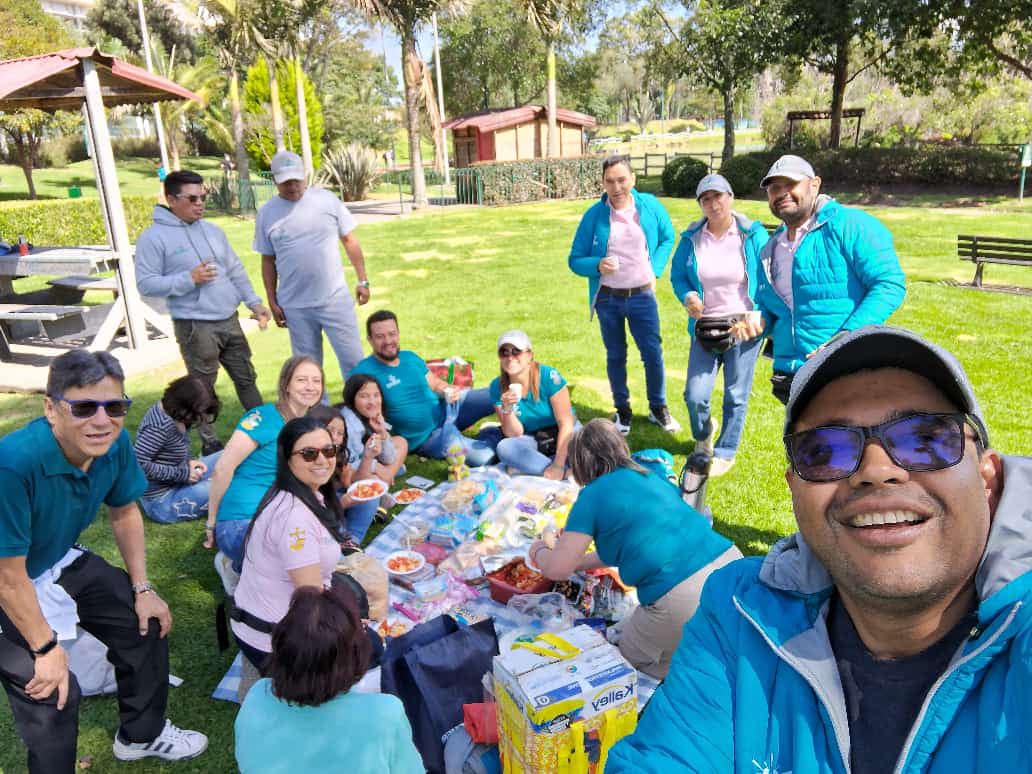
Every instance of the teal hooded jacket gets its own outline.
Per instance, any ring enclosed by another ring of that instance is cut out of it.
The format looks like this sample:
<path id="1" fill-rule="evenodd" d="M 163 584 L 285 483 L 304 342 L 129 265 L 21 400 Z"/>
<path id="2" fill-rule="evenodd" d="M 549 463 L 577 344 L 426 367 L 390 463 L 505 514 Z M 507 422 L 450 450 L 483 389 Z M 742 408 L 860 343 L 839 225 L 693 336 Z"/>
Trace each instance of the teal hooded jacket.
<path id="1" fill-rule="evenodd" d="M 687 625 L 666 680 L 647 705 L 635 733 L 619 742 L 610 753 L 605 774 L 696 772 L 719 774 L 845 774 L 850 771 L 850 741 L 845 699 L 825 623 L 833 581 L 798 534 L 778 542 L 766 558 L 741 559 L 709 576 L 697 612 Z M 930 690 L 901 751 L 895 770 L 897 774 L 1032 772 L 1032 457 L 1004 457 L 1004 488 L 975 578 L 978 623 Z"/>

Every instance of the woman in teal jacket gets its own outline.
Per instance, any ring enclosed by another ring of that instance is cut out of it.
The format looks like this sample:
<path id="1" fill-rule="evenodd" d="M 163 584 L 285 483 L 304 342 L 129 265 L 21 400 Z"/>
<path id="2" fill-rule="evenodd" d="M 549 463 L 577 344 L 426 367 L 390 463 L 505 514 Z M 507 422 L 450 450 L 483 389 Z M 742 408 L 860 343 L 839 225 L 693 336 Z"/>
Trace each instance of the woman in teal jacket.
<path id="1" fill-rule="evenodd" d="M 697 613 L 687 626 L 668 675 L 644 711 L 635 733 L 616 745 L 608 758 L 606 774 L 693 772 L 721 774 L 844 774 L 850 770 L 850 738 L 843 690 L 826 629 L 826 612 L 833 589 L 831 577 L 798 535 L 780 541 L 765 559 L 749 558 L 714 573 L 705 586 Z M 978 599 L 977 624 L 928 695 L 898 758 L 898 774 L 946 774 L 1032 771 L 1032 559 L 1027 536 L 1032 488 L 1032 459 L 1003 456 L 1004 489 L 994 514 L 987 544 L 974 583 Z"/>
<path id="2" fill-rule="evenodd" d="M 721 476 L 733 465 L 745 421 L 756 361 L 762 345 L 762 336 L 734 342 L 728 349 L 714 350 L 695 335 L 697 320 L 704 319 L 731 324 L 753 314 L 755 293 L 761 270 L 759 255 L 769 236 L 762 224 L 734 211 L 734 195 L 729 182 L 718 173 L 703 177 L 697 187 L 697 200 L 704 214 L 683 233 L 672 263 L 671 280 L 675 295 L 685 306 L 689 317 L 688 326 L 691 342 L 684 399 L 689 412 L 696 451 L 702 451 L 713 457 L 710 476 Z M 724 389 L 721 432 L 716 438 L 716 424 L 711 415 L 710 402 L 716 375 L 722 365 L 724 369 Z"/>

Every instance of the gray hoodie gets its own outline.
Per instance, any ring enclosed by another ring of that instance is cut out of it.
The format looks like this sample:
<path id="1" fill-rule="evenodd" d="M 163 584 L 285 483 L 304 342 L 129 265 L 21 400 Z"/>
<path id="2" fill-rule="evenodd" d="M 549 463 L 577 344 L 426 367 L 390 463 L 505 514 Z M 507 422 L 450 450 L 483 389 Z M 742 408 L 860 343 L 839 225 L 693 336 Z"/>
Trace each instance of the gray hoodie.
<path id="1" fill-rule="evenodd" d="M 157 204 L 153 213 L 153 224 L 139 236 L 136 246 L 136 263 L 137 285 L 141 295 L 166 297 L 171 318 L 182 320 L 223 320 L 233 315 L 241 301 L 250 308 L 262 301 L 255 292 L 243 266 L 220 228 L 201 219 L 189 224 L 181 220 L 166 207 Z M 202 262 L 215 262 L 218 268 L 216 279 L 197 286 L 189 274 Z"/>

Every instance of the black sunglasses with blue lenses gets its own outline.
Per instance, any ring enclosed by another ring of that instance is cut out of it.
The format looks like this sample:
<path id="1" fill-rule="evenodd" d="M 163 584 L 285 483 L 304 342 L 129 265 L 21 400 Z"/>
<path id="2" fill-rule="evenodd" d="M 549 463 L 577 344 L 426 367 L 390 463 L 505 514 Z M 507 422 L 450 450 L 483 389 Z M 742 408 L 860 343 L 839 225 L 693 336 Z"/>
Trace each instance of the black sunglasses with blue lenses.
<path id="1" fill-rule="evenodd" d="M 971 424 L 978 439 L 983 438 L 979 426 L 965 413 L 914 413 L 873 426 L 821 426 L 786 435 L 784 441 L 791 464 L 798 477 L 811 482 L 829 482 L 849 478 L 859 469 L 867 440 L 876 439 L 895 464 L 908 471 L 919 472 L 940 470 L 956 465 L 963 458 L 965 443 L 964 424 Z"/>
<path id="2" fill-rule="evenodd" d="M 94 416 L 100 407 L 103 407 L 108 417 L 119 418 L 126 416 L 132 403 L 128 397 L 105 401 L 82 399 L 68 399 L 62 396 L 54 396 L 53 400 L 67 403 L 72 416 L 79 419 L 84 419 Z"/>

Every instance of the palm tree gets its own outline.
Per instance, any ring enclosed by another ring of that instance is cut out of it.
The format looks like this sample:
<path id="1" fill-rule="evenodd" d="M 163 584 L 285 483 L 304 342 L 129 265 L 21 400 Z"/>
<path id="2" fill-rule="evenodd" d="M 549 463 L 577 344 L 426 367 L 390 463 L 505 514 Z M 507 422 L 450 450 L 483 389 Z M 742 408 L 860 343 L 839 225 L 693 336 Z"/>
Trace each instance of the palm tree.
<path id="1" fill-rule="evenodd" d="M 255 43 L 250 18 L 254 8 L 245 0 L 205 0 L 208 8 L 218 19 L 214 37 L 217 45 L 219 62 L 228 79 L 233 142 L 238 180 L 245 185 L 249 182 L 249 159 L 245 145 L 245 129 L 240 97 L 240 86 L 239 71 L 247 62 L 247 52 L 253 50 Z"/>
<path id="2" fill-rule="evenodd" d="M 416 34 L 419 27 L 429 22 L 433 13 L 456 8 L 456 3 L 448 0 L 353 0 L 357 8 L 367 16 L 393 27 L 401 40 L 404 63 L 402 68 L 405 96 L 406 119 L 412 175 L 413 206 L 417 208 L 427 206 L 426 185 L 420 147 L 420 99 L 421 83 L 414 77 L 421 72 L 420 66 L 421 62 L 416 45 Z"/>
<path id="3" fill-rule="evenodd" d="M 559 156 L 559 138 L 556 115 L 557 106 L 556 59 L 555 52 L 556 44 L 562 29 L 563 21 L 573 3 L 568 0 L 520 0 L 526 9 L 529 22 L 540 33 L 546 44 L 546 63 L 547 75 L 546 88 L 547 140 L 547 157 Z"/>
<path id="4" fill-rule="evenodd" d="M 192 100 L 181 100 L 170 103 L 161 115 L 169 145 L 170 165 L 173 170 L 180 170 L 180 152 L 184 139 L 184 130 L 188 120 L 200 116 L 206 112 L 210 98 L 222 90 L 224 82 L 215 59 L 208 57 L 201 57 L 192 64 L 176 62 L 176 51 L 175 47 L 166 55 L 160 42 L 156 38 L 152 40 L 152 49 L 155 54 L 155 68 L 158 74 L 192 91 L 201 98 L 200 104 Z"/>

